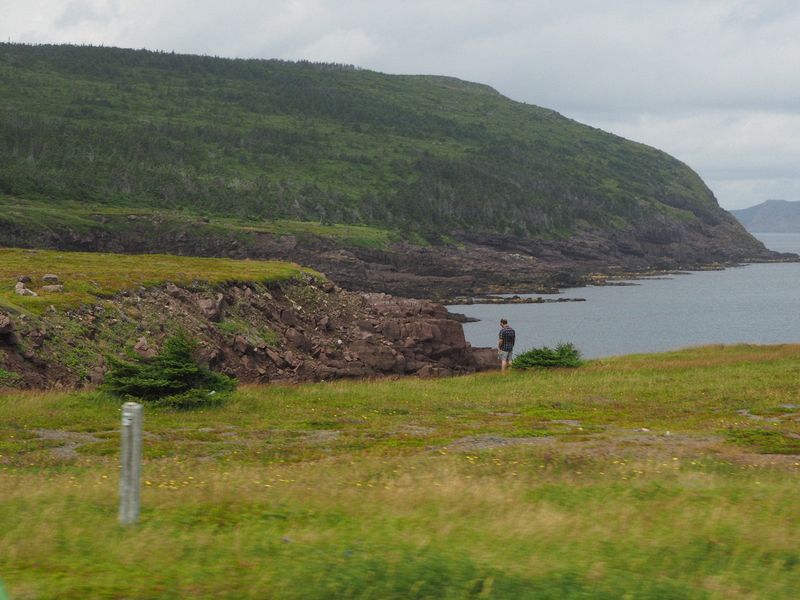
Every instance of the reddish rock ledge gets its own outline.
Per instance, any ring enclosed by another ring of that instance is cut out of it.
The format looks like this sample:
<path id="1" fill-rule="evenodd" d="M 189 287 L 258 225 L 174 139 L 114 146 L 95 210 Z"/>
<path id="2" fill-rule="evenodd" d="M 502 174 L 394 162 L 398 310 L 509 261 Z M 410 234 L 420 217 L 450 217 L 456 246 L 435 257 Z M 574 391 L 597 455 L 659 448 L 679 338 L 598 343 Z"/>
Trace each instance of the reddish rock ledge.
<path id="1" fill-rule="evenodd" d="M 422 377 L 463 374 L 497 367 L 496 353 L 490 348 L 473 348 L 466 342 L 462 327 L 441 304 L 378 293 L 347 292 L 330 283 L 309 279 L 276 285 L 240 283 L 216 287 L 182 287 L 169 283 L 159 287 L 123 293 L 111 299 L 66 312 L 47 310 L 41 317 L 0 313 L 0 369 L 17 374 L 15 386 L 29 388 L 79 387 L 101 383 L 109 355 L 152 355 L 168 336 L 183 328 L 197 342 L 199 359 L 213 368 L 236 377 L 242 382 L 294 382 L 382 376 L 416 375 Z"/>

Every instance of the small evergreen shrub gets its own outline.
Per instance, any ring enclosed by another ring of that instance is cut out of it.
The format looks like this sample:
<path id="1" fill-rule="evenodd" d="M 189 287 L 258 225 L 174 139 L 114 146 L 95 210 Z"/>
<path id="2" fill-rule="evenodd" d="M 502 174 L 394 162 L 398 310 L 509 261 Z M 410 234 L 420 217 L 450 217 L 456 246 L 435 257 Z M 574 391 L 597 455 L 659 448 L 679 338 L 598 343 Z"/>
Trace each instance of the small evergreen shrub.
<path id="1" fill-rule="evenodd" d="M 223 374 L 213 372 L 199 364 L 193 355 L 197 345 L 183 331 L 165 341 L 160 352 L 151 358 L 136 357 L 132 362 L 110 357 L 111 368 L 106 378 L 104 388 L 118 397 L 132 398 L 153 404 L 185 409 L 194 408 L 213 403 L 217 403 L 225 398 L 226 394 L 235 388 L 235 380 Z"/>
<path id="2" fill-rule="evenodd" d="M 512 362 L 512 368 L 524 369 L 536 367 L 579 367 L 582 363 L 580 351 L 571 343 L 560 343 L 553 349 L 546 346 L 530 350 L 517 356 Z"/>

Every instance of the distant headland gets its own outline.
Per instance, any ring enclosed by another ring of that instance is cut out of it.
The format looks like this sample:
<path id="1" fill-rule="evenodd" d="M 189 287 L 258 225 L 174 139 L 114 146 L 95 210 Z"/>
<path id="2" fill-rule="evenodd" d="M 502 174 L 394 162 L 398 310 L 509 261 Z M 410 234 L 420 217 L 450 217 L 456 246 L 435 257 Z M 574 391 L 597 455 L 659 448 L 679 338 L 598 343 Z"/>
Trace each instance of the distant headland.
<path id="1" fill-rule="evenodd" d="M 764 233 L 800 233 L 800 201 L 792 201 L 772 199 L 757 205 L 744 209 L 730 211 L 736 218 L 749 232 Z"/>

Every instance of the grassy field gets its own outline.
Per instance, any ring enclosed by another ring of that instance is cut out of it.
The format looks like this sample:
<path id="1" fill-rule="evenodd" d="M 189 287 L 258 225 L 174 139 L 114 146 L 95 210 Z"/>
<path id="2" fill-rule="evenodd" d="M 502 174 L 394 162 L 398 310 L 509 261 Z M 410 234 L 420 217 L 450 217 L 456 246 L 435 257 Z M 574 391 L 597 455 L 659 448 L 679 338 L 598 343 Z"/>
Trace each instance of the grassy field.
<path id="1" fill-rule="evenodd" d="M 176 284 L 190 284 L 197 281 L 214 285 L 228 281 L 280 281 L 306 274 L 318 276 L 315 272 L 292 263 L 270 261 L 185 257 L 169 255 L 128 255 L 101 253 L 88 253 L 0 248 L 0 307 L 39 313 L 51 305 L 61 308 L 90 304 L 121 291 L 157 285 L 170 281 Z M 42 276 L 49 273 L 56 274 L 64 285 L 64 292 L 42 292 Z M 13 289 L 20 275 L 28 275 L 33 280 L 27 286 L 37 293 L 37 297 L 18 296 Z"/>
<path id="2" fill-rule="evenodd" d="M 134 206 L 98 205 L 66 201 L 55 204 L 41 199 L 35 200 L 0 194 L 0 225 L 41 232 L 59 232 L 66 228 L 78 234 L 93 232 L 118 233 L 123 234 L 131 228 L 132 219 L 139 223 L 145 222 L 158 223 L 154 231 L 191 229 L 211 237 L 234 236 L 246 244 L 252 243 L 251 236 L 258 233 L 266 233 L 278 236 L 315 237 L 339 245 L 383 249 L 402 239 L 396 231 L 363 225 L 323 224 L 318 221 L 302 221 L 283 219 L 266 220 L 237 218 L 229 216 L 209 215 L 199 216 L 185 210 L 161 210 Z M 406 233 L 408 241 L 424 245 L 424 239 Z"/>
<path id="3" fill-rule="evenodd" d="M 119 403 L 99 392 L 0 394 L 0 574 L 11 599 L 187 598 L 795 598 L 800 585 L 800 345 L 708 347 L 664 354 L 593 361 L 578 370 L 496 373 L 436 380 L 411 379 L 241 388 L 228 404 L 195 412 L 146 409 L 141 522 L 133 528 L 117 525 Z"/>

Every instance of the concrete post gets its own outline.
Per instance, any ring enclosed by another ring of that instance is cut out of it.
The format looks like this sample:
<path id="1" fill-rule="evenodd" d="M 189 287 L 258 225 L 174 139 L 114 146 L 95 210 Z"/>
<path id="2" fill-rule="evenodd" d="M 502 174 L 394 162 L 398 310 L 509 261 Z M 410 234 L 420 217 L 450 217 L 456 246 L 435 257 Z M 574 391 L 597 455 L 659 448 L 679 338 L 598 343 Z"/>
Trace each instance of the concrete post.
<path id="1" fill-rule="evenodd" d="M 136 524 L 139 516 L 140 500 L 140 485 L 142 450 L 142 439 L 143 409 L 141 404 L 127 401 L 122 408 L 121 453 L 120 498 L 119 520 L 122 525 Z"/>

